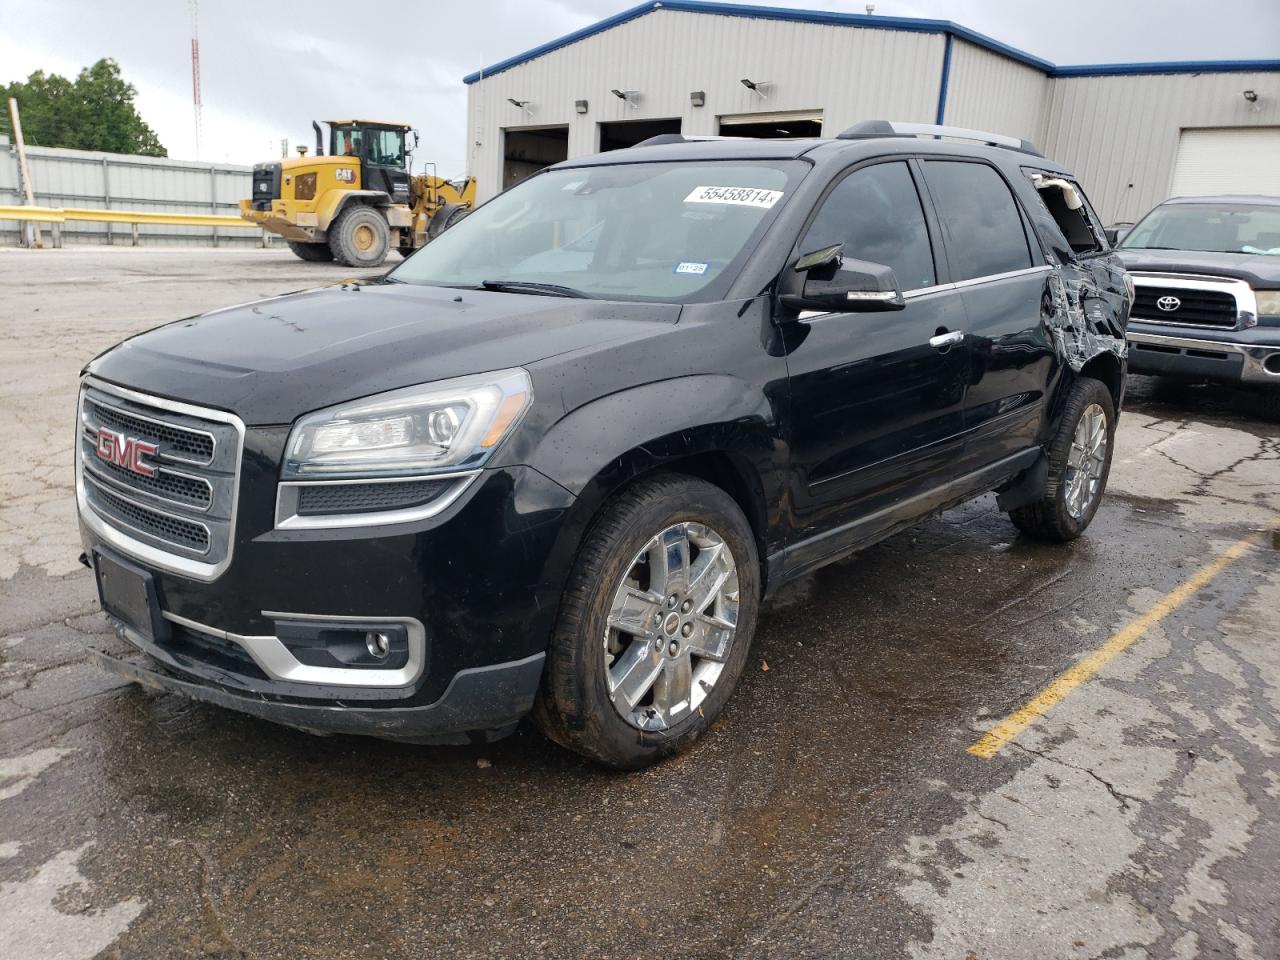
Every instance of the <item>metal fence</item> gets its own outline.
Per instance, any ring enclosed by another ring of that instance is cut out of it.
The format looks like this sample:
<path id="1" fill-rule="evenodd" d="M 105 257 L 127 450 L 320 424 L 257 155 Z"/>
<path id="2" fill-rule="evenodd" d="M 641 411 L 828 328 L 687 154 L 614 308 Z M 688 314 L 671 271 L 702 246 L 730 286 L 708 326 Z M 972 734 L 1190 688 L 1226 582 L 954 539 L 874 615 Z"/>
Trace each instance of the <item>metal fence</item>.
<path id="1" fill-rule="evenodd" d="M 65 149 L 28 146 L 26 150 L 36 205 L 57 208 L 81 208 L 181 214 L 238 215 L 238 201 L 251 193 L 251 167 Z M 144 223 L 137 227 L 138 241 L 146 245 L 182 244 L 261 245 L 263 236 L 255 230 L 220 230 L 215 227 Z M 134 240 L 134 228 L 117 224 L 69 221 L 61 226 L 63 241 L 130 245 Z M 20 191 L 16 150 L 5 135 L 0 135 L 0 207 L 24 204 Z M 18 245 L 21 227 L 16 221 L 0 219 L 0 245 Z"/>

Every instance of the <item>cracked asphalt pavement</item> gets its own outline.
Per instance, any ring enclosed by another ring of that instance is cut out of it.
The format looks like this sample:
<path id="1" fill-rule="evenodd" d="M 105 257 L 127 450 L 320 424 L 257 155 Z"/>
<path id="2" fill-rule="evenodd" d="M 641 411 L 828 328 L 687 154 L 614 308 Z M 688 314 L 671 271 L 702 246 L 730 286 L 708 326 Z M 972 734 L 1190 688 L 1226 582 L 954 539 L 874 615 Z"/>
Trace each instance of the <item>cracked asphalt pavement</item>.
<path id="1" fill-rule="evenodd" d="M 721 721 L 693 752 L 640 774 L 608 773 L 552 746 L 530 728 L 487 748 L 428 748 L 305 734 L 117 682 L 85 661 L 84 641 L 110 642 L 89 573 L 78 565 L 71 460 L 75 377 L 82 363 L 123 336 L 192 312 L 340 278 L 351 271 L 298 261 L 280 250 L 78 249 L 0 252 L 0 388 L 6 456 L 0 464 L 0 958 L 656 957 L 704 958 L 1274 958 L 1280 955 L 1280 533 L 1259 534 L 1280 515 L 1280 426 L 1252 419 L 1248 398 L 1227 389 L 1132 379 L 1107 498 L 1086 537 L 1063 547 L 1023 539 L 985 497 L 795 584 L 764 610 L 752 664 Z M 987 760 L 967 752 L 983 733 L 1164 598 L 1234 542 L 1260 538 Z"/>

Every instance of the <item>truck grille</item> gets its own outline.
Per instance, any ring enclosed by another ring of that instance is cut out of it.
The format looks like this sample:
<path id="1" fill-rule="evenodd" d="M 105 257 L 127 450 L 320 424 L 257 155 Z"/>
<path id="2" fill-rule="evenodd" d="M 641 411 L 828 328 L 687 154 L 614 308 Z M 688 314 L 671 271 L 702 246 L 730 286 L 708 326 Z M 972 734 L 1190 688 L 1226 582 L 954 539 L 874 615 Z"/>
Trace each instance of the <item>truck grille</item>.
<path id="1" fill-rule="evenodd" d="M 112 545 L 145 561 L 202 579 L 214 579 L 230 561 L 243 427 L 231 415 L 158 400 L 88 380 L 82 389 L 79 409 L 78 462 L 78 496 L 84 521 Z M 99 443 L 100 430 L 111 433 Z"/>
<path id="2" fill-rule="evenodd" d="M 1230 292 L 1187 288 L 1174 286 L 1153 286 L 1141 285 L 1136 288 L 1135 298 L 1131 313 L 1132 318 L 1150 322 L 1229 329 L 1236 328 L 1238 320 L 1237 299 Z M 1176 299 L 1178 305 L 1172 310 L 1160 309 L 1159 303 L 1163 299 L 1167 304 Z"/>

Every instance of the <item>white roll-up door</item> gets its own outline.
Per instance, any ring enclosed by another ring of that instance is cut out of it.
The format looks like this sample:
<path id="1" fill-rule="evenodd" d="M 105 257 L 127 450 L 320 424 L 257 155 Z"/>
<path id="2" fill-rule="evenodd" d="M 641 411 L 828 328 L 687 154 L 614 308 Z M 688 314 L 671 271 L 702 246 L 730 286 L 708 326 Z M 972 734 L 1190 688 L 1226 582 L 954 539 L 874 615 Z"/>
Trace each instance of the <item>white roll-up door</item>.
<path id="1" fill-rule="evenodd" d="M 1220 194 L 1260 194 L 1280 196 L 1280 127 L 1247 127 L 1237 128 L 1184 129 L 1181 134 L 1169 196 L 1198 196 Z"/>

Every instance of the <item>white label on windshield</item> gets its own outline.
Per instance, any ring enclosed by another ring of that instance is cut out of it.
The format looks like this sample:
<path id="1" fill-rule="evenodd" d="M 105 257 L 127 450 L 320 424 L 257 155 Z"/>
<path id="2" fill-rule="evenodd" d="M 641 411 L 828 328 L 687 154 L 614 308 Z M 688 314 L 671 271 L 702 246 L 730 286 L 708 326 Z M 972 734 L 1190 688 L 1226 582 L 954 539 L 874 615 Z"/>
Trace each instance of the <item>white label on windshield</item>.
<path id="1" fill-rule="evenodd" d="M 678 263 L 673 272 L 676 274 L 681 274 L 700 275 L 705 274 L 709 266 L 708 262 L 686 262 Z"/>
<path id="2" fill-rule="evenodd" d="M 684 203 L 709 203 L 742 205 L 770 209 L 783 195 L 782 191 L 746 187 L 698 186 L 685 199 Z"/>

